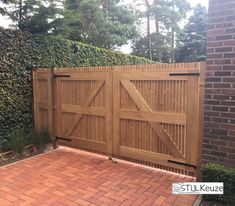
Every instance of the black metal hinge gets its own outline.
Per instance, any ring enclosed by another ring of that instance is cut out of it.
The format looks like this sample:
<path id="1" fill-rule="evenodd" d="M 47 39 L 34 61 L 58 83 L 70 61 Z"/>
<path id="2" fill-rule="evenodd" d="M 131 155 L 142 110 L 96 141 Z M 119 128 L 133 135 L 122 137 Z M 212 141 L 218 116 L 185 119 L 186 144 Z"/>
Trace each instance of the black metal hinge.
<path id="1" fill-rule="evenodd" d="M 61 77 L 70 77 L 70 75 L 58 75 L 54 74 L 54 78 Z"/>
<path id="2" fill-rule="evenodd" d="M 200 76 L 200 73 L 171 73 L 168 75 L 173 76 Z"/>

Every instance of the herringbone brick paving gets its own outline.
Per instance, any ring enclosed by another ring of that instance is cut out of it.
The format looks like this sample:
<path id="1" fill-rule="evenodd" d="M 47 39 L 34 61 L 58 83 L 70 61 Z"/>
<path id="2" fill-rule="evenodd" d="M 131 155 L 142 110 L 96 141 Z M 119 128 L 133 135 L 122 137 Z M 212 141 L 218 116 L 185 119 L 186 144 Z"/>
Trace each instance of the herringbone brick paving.
<path id="1" fill-rule="evenodd" d="M 172 182 L 193 181 L 193 178 L 188 177 L 175 174 L 128 163 L 120 160 L 116 165 L 109 161 L 106 157 L 63 147 L 54 151 L 6 166 L 0 168 L 0 206 L 6 206 L 10 205 L 19 206 L 23 205 L 42 206 L 52 205 L 53 206 L 90 206 L 94 205 L 105 206 L 109 205 L 114 206 L 119 205 L 124 206 L 131 205 L 136 206 L 141 205 L 145 206 L 149 205 L 164 206 L 191 206 L 196 198 L 196 195 L 175 195 L 171 194 Z"/>

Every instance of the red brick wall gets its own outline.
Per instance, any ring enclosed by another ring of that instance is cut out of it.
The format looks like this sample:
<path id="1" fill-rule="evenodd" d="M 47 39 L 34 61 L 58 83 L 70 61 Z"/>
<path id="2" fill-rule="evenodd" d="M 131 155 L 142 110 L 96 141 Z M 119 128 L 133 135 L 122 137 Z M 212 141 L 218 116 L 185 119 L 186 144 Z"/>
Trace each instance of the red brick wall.
<path id="1" fill-rule="evenodd" d="M 205 110 L 204 133 L 203 158 L 205 162 L 218 162 L 235 167 L 235 0 L 210 0 L 209 6 L 208 31 L 207 58 L 205 93 Z"/>

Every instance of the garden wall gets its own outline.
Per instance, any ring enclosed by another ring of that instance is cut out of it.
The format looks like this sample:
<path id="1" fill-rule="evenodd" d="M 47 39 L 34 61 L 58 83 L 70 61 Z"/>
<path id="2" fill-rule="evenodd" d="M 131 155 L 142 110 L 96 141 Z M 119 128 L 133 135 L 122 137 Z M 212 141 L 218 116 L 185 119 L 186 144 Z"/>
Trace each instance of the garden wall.
<path id="1" fill-rule="evenodd" d="M 204 157 L 203 155 L 204 162 L 216 162 L 235 167 L 235 0 L 210 0 L 209 7 L 208 37 L 207 52 L 206 84 L 205 97 L 205 110 L 204 133 Z"/>
<path id="2" fill-rule="evenodd" d="M 86 66 L 104 66 L 115 65 L 138 64 L 142 64 L 153 63 L 146 59 L 110 51 L 63 39 L 50 37 L 34 36 L 14 31 L 0 29 L 0 83 L 1 81 L 0 93 L 0 151 L 3 146 L 9 132 L 16 127 L 32 127 L 32 92 L 31 71 L 33 68 L 44 67 L 63 67 Z"/>

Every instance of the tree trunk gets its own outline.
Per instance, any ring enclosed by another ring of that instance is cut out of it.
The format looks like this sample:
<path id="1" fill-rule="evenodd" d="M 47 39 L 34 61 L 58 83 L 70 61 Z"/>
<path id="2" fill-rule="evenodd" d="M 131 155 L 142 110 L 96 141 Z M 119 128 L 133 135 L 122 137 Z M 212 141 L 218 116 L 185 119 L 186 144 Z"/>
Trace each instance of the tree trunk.
<path id="1" fill-rule="evenodd" d="M 161 44 L 160 40 L 160 36 L 159 21 L 159 16 L 156 10 L 155 12 L 155 26 L 157 38 L 157 43 L 156 41 L 157 45 L 158 60 L 159 62 L 163 61 L 161 60 L 162 56 Z M 156 5 L 158 4 L 158 0 L 155 0 L 154 3 Z"/>
<path id="2" fill-rule="evenodd" d="M 151 40 L 150 24 L 150 6 L 148 0 L 145 0 L 146 6 L 147 12 L 146 10 L 147 22 L 147 31 L 148 43 L 149 59 L 151 60 L 153 59 L 152 56 Z"/>
<path id="3" fill-rule="evenodd" d="M 175 44 L 175 33 L 174 26 L 175 28 L 174 24 L 174 20 L 173 17 L 171 21 L 172 25 L 172 34 L 170 35 L 172 35 L 171 50 L 171 63 L 175 63 L 175 48 L 174 50 Z M 173 14 L 175 10 L 175 7 L 173 3 L 172 10 L 173 8 Z"/>
<path id="4" fill-rule="evenodd" d="M 150 60 L 152 60 L 152 55 L 151 40 L 150 25 L 150 16 L 148 12 L 147 17 L 147 28 L 148 42 L 149 57 Z"/>
<path id="5" fill-rule="evenodd" d="M 24 0 L 20 0 L 19 3 L 19 20 L 23 19 L 22 18 L 22 1 Z"/>
<path id="6" fill-rule="evenodd" d="M 175 48 L 174 50 L 175 44 L 175 34 L 173 26 L 172 28 L 172 40 L 171 55 L 171 63 L 175 63 Z"/>

